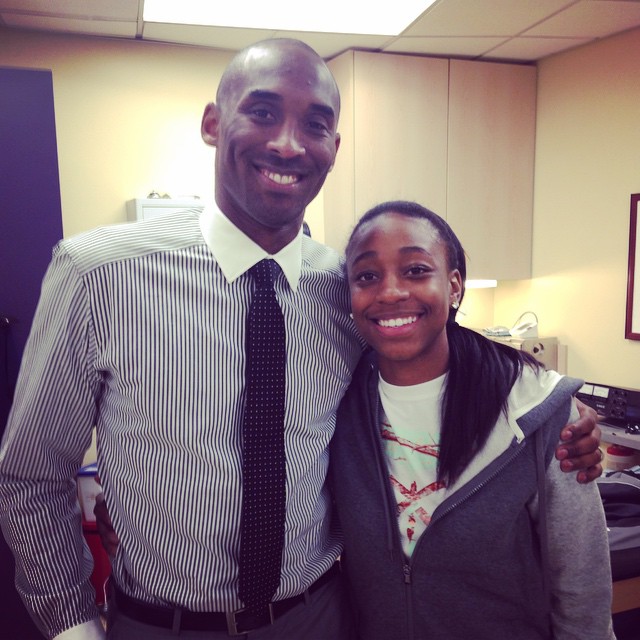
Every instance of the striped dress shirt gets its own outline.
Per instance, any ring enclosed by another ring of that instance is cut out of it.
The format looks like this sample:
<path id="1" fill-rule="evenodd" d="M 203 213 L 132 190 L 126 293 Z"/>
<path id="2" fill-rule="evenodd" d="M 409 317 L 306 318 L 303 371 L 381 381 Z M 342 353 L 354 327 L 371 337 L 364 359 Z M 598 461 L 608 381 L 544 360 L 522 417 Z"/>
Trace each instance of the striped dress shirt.
<path id="1" fill-rule="evenodd" d="M 174 605 L 197 611 L 223 611 L 240 607 L 237 590 L 242 482 L 242 418 L 244 397 L 245 321 L 254 286 L 246 269 L 267 255 L 218 212 L 207 208 L 201 216 L 192 210 L 139 223 L 102 228 L 61 242 L 55 249 L 23 360 L 14 402 L 0 454 L 0 507 L 4 532 L 17 557 L 17 586 L 47 633 L 54 635 L 96 617 L 90 580 L 91 558 L 82 536 L 74 478 L 96 427 L 99 475 L 120 545 L 112 564 L 115 581 L 129 595 L 149 603 Z M 301 234 L 275 257 L 283 271 L 274 283 L 287 328 L 286 398 L 287 512 L 281 583 L 275 601 L 301 593 L 330 567 L 341 550 L 340 537 L 330 521 L 330 499 L 325 483 L 328 461 L 327 446 L 335 425 L 335 413 L 361 352 L 348 310 L 348 295 L 338 254 Z"/>

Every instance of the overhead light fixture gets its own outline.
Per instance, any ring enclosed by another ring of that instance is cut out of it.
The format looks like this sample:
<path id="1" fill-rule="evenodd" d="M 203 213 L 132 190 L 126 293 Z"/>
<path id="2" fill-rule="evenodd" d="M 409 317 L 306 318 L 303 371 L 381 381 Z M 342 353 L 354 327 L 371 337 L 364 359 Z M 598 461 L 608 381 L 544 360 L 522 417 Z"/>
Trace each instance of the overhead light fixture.
<path id="1" fill-rule="evenodd" d="M 273 0 L 269 2 L 250 0 L 231 2 L 213 2 L 209 0 L 144 0 L 143 19 L 148 22 L 276 30 L 398 36 L 436 0 L 406 0 L 369 5 L 357 3 L 346 3 L 342 0 L 325 0 L 315 11 L 313 6 L 299 0 Z"/>

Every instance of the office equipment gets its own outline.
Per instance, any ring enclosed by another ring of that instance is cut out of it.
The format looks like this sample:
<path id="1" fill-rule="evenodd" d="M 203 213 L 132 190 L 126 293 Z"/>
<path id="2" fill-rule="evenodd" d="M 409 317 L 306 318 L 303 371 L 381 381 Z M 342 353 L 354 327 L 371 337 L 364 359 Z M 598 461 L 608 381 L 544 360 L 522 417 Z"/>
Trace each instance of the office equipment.
<path id="1" fill-rule="evenodd" d="M 617 387 L 591 382 L 586 382 L 576 395 L 579 400 L 596 410 L 599 416 L 599 424 L 602 434 L 601 440 L 640 450 L 640 390 Z"/>
<path id="2" fill-rule="evenodd" d="M 530 338 L 538 338 L 538 320 L 537 315 L 533 312 L 527 311 L 520 316 L 509 331 L 511 336 L 525 339 Z"/>
<path id="3" fill-rule="evenodd" d="M 484 335 L 491 340 L 508 345 L 518 350 L 525 351 L 534 356 L 546 369 L 559 370 L 558 347 L 558 341 L 556 337 L 534 338 L 488 335 Z"/>
<path id="4" fill-rule="evenodd" d="M 510 337 L 526 339 L 538 337 L 538 319 L 536 314 L 530 310 L 520 315 L 514 324 L 510 329 L 502 325 L 497 325 L 485 328 L 481 332 L 488 337 Z"/>

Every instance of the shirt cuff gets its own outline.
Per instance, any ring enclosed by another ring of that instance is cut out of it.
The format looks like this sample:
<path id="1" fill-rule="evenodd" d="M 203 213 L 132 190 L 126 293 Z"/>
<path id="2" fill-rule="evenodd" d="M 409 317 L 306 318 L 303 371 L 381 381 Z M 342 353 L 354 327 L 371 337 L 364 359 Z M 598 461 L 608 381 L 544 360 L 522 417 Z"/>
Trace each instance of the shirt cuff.
<path id="1" fill-rule="evenodd" d="M 97 618 L 66 630 L 59 635 L 55 636 L 53 640 L 106 640 L 106 633 L 99 619 Z"/>

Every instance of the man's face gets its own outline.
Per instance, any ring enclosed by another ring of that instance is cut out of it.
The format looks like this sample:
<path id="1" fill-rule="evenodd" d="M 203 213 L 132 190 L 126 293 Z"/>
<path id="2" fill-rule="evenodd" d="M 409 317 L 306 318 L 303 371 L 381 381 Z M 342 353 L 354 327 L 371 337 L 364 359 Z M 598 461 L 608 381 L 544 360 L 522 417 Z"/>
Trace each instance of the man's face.
<path id="1" fill-rule="evenodd" d="M 339 97 L 332 77 L 322 62 L 303 49 L 281 44 L 253 49 L 224 85 L 216 105 L 208 105 L 203 121 L 203 136 L 205 141 L 216 146 L 216 199 L 219 207 L 231 221 L 264 248 L 274 250 L 273 239 L 283 246 L 298 233 L 307 204 L 316 196 L 333 164 L 339 144 L 339 136 L 336 131 L 339 106 Z"/>

